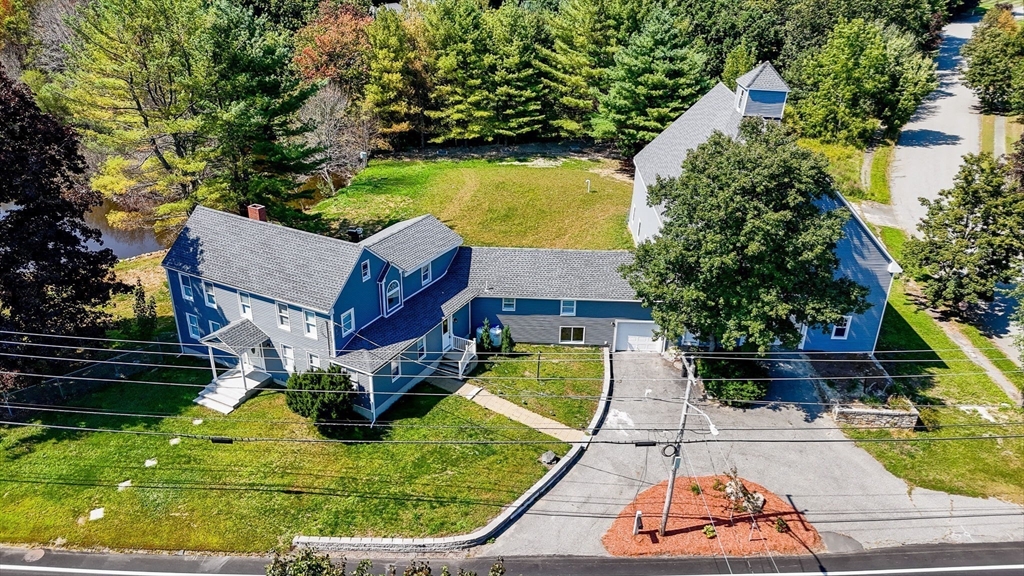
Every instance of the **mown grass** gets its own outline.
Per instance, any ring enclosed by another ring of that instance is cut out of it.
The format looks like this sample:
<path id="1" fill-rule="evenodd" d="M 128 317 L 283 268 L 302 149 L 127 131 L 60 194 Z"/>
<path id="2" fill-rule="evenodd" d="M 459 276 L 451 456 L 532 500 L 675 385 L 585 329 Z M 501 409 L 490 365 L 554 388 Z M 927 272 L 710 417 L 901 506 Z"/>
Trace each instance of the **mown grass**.
<path id="1" fill-rule="evenodd" d="M 963 335 L 990 360 L 1017 388 L 1024 392 L 1024 373 L 1022 373 L 1021 368 L 976 327 L 965 323 L 958 323 L 957 327 Z"/>
<path id="2" fill-rule="evenodd" d="M 981 153 L 994 153 L 995 131 L 995 116 L 986 114 L 981 116 L 980 140 Z"/>
<path id="3" fill-rule="evenodd" d="M 824 155 L 828 160 L 830 173 L 843 195 L 849 199 L 858 200 L 869 199 L 861 183 L 861 169 L 864 157 L 863 151 L 850 145 L 824 143 L 814 139 L 803 138 L 798 141 L 798 145 L 804 148 Z"/>
<path id="4" fill-rule="evenodd" d="M 891 198 L 889 184 L 890 169 L 895 148 L 894 144 L 890 142 L 876 148 L 873 155 L 870 171 L 870 185 L 866 195 L 866 199 L 885 204 L 891 204 Z"/>
<path id="5" fill-rule="evenodd" d="M 148 297 L 152 296 L 156 303 L 157 322 L 155 330 L 155 335 L 175 335 L 175 326 L 170 296 L 165 272 L 160 264 L 166 252 L 154 254 L 118 262 L 114 269 L 118 279 L 134 287 L 137 280 L 141 283 Z M 116 295 L 105 308 L 115 322 L 115 328 L 107 334 L 112 338 L 122 338 L 133 339 L 141 336 L 134 333 L 131 321 L 134 317 L 133 306 L 134 296 L 130 293 Z"/>
<path id="6" fill-rule="evenodd" d="M 1024 133 L 1024 123 L 1022 123 L 1023 117 L 1008 117 L 1006 120 L 1006 147 L 1007 153 L 1012 153 L 1014 146 L 1021 138 Z"/>
<path id="7" fill-rule="evenodd" d="M 518 404 L 536 413 L 577 429 L 585 429 L 595 412 L 602 389 L 603 357 L 599 348 L 587 348 L 518 344 L 516 348 L 516 357 L 494 356 L 491 361 L 483 363 L 472 376 L 471 383 Z M 589 398 L 565 398 L 559 396 L 585 396 Z M 541 380 L 537 380 L 539 355 L 539 362 Z"/>
<path id="8" fill-rule="evenodd" d="M 921 308 L 902 278 L 894 283 L 885 314 L 876 355 L 901 388 L 919 407 L 925 428 L 919 431 L 847 430 L 847 434 L 856 439 L 896 437 L 915 441 L 894 443 L 874 442 L 860 444 L 890 471 L 915 486 L 971 496 L 996 497 L 1024 504 L 1024 439 L 928 441 L 935 438 L 967 436 L 992 436 L 1024 434 L 1024 426 L 1013 424 L 1024 419 L 1024 410 L 1011 407 L 1004 392 L 950 340 L 934 318 Z M 882 237 L 895 257 L 900 258 L 905 237 L 898 229 L 883 228 Z M 1000 426 L 992 426 L 974 410 L 961 410 L 961 405 L 985 405 Z"/>
<path id="9" fill-rule="evenodd" d="M 286 409 L 283 394 L 266 392 L 250 400 L 226 418 L 191 403 L 198 388 L 119 383 L 72 404 L 112 411 L 174 415 L 165 419 L 38 412 L 35 423 L 164 433 L 288 439 L 305 442 L 257 441 L 218 444 L 182 436 L 180 444 L 172 447 L 169 437 L 0 426 L 0 541 L 46 543 L 61 538 L 68 546 L 254 552 L 288 547 L 294 534 L 349 536 L 438 536 L 468 532 L 484 524 L 546 473 L 536 458 L 550 448 L 563 455 L 568 447 L 457 396 L 405 396 L 386 414 L 390 424 L 364 430 L 364 437 L 388 441 L 527 440 L 538 444 L 346 444 L 325 442 L 324 435 Z M 206 384 L 209 372 L 182 368 L 156 370 L 137 379 Z M 87 521 L 89 511 L 102 506 L 106 514 L 101 520 Z M 414 391 L 442 394 L 439 389 L 423 384 Z M 118 492 L 117 483 L 131 479 L 132 487 Z M 145 459 L 157 458 L 156 467 L 144 468 Z"/>
<path id="10" fill-rule="evenodd" d="M 631 244 L 626 222 L 632 191 L 630 182 L 614 175 L 618 165 L 610 161 L 540 159 L 521 162 L 481 160 L 448 161 L 375 161 L 335 196 L 319 203 L 311 210 L 346 226 L 359 226 L 370 233 L 401 220 L 428 213 L 435 215 L 461 235 L 468 245 L 598 249 L 628 248 Z M 591 192 L 587 193 L 587 179 L 591 180 Z"/>

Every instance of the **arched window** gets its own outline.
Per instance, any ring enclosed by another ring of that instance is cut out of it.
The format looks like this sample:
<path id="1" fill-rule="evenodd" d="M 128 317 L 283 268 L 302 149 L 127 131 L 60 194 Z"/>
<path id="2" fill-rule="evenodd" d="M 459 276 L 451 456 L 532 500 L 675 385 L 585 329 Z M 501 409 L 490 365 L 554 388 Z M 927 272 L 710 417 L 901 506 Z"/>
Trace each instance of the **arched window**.
<path id="1" fill-rule="evenodd" d="M 393 280 L 388 285 L 386 293 L 386 299 L 388 311 L 394 310 L 401 302 L 400 287 L 398 280 Z"/>

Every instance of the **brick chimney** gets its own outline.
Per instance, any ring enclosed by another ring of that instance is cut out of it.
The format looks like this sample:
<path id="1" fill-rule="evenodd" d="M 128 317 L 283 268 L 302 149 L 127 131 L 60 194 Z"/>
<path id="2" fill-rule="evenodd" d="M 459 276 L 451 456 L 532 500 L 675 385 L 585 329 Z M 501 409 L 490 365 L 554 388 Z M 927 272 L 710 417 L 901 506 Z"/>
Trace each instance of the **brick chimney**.
<path id="1" fill-rule="evenodd" d="M 266 222 L 268 221 L 267 212 L 265 206 L 258 204 L 252 204 L 248 206 L 248 217 L 251 219 Z"/>

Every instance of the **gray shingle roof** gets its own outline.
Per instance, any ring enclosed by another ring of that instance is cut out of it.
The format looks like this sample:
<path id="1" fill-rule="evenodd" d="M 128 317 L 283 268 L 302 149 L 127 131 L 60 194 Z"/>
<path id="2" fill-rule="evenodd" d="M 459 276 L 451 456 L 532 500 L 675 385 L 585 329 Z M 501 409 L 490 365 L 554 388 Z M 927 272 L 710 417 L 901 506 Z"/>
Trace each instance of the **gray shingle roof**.
<path id="1" fill-rule="evenodd" d="M 325 313 L 329 312 L 355 266 L 363 247 L 352 243 L 202 207 L 197 207 L 162 262 L 165 267 L 239 289 Z"/>
<path id="2" fill-rule="evenodd" d="M 673 178 L 681 175 L 681 164 L 688 151 L 705 142 L 714 132 L 719 131 L 731 137 L 737 136 L 742 115 L 735 108 L 735 93 L 723 83 L 719 83 L 692 106 L 643 149 L 634 159 L 635 167 L 642 177 L 645 185 L 649 188 L 655 184 L 657 175 L 666 178 Z"/>
<path id="3" fill-rule="evenodd" d="M 790 90 L 788 86 L 781 76 L 769 62 L 765 61 L 754 68 L 737 79 L 736 84 L 749 90 L 778 91 L 790 92 Z"/>
<path id="4" fill-rule="evenodd" d="M 553 250 L 549 249 L 462 247 L 457 253 L 444 277 L 406 302 L 401 310 L 388 318 L 381 318 L 360 331 L 347 347 L 351 349 L 335 359 L 355 370 L 372 373 L 389 363 L 392 358 L 411 346 L 415 341 L 477 296 L 559 299 L 636 300 L 635 293 L 618 272 L 618 267 L 632 258 L 628 251 Z"/>
<path id="5" fill-rule="evenodd" d="M 410 271 L 422 265 L 434 257 L 461 245 L 463 240 L 459 235 L 432 215 L 423 216 L 395 224 L 363 240 L 360 244 L 379 256 L 405 271 Z"/>
<path id="6" fill-rule="evenodd" d="M 215 347 L 238 355 L 252 348 L 258 347 L 270 340 L 269 336 L 251 321 L 244 318 L 235 321 L 202 338 L 202 342 L 210 344 Z"/>

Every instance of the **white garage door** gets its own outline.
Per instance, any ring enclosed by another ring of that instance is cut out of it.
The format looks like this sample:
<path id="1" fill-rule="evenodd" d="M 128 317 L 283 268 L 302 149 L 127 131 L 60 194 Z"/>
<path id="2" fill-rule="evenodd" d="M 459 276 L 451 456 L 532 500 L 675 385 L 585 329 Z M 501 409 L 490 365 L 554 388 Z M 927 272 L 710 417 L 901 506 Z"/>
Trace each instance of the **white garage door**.
<path id="1" fill-rule="evenodd" d="M 663 339 L 655 338 L 653 333 L 656 328 L 656 324 L 652 322 L 641 322 L 620 321 L 616 322 L 616 334 L 615 351 L 629 351 L 662 352 L 664 343 Z"/>

